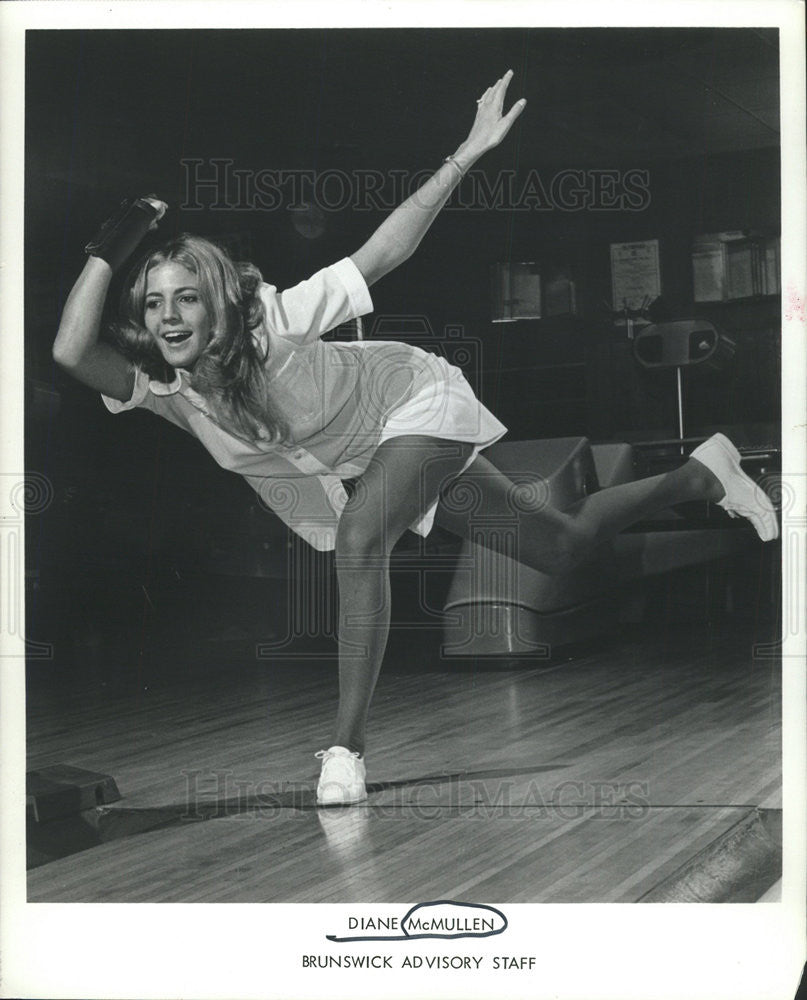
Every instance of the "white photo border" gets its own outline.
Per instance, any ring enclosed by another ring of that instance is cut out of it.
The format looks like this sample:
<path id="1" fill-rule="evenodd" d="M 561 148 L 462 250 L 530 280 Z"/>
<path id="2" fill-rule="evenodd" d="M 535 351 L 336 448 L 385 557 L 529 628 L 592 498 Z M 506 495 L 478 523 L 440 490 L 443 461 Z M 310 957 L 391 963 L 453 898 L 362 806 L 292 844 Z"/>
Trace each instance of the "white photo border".
<path id="1" fill-rule="evenodd" d="M 766 905 L 697 906 L 509 905 L 507 953 L 537 953 L 542 968 L 529 980 L 480 972 L 471 979 L 414 971 L 404 977 L 373 970 L 349 975 L 299 970 L 300 952 L 320 950 L 324 935 L 338 928 L 343 907 L 334 905 L 211 905 L 27 904 L 25 891 L 24 750 L 24 661 L 10 638 L 2 654 L 0 717 L 2 736 L 2 907 L 0 913 L 3 997 L 284 997 L 484 997 L 660 997 L 727 998 L 792 996 L 805 948 L 805 634 L 786 631 L 783 669 L 785 846 L 782 900 Z M 805 289 L 807 232 L 805 204 L 804 5 L 794 0 L 722 0 L 707 2 L 518 3 L 480 0 L 437 4 L 395 0 L 383 3 L 245 2 L 42 2 L 0 4 L 0 195 L 0 291 L 2 362 L 0 369 L 0 458 L 3 470 L 23 470 L 22 414 L 24 43 L 25 29 L 183 27 L 213 28 L 346 27 L 507 27 L 598 26 L 605 12 L 609 26 L 779 27 L 781 40 L 782 140 L 782 284 L 784 305 L 801 303 L 801 310 L 783 308 L 783 472 L 792 470 L 798 509 L 805 510 Z M 803 595 L 792 591 L 804 577 L 804 526 L 793 538 L 785 587 L 790 600 L 803 603 Z M 478 942 L 456 942 L 458 954 L 472 953 Z"/>

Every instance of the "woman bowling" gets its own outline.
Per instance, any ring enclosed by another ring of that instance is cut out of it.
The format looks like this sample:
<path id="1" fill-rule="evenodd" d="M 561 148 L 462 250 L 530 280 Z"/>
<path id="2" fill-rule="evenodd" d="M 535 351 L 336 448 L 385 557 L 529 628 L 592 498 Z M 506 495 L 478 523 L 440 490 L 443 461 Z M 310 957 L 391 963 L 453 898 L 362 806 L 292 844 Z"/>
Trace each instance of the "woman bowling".
<path id="1" fill-rule="evenodd" d="M 271 509 L 315 548 L 334 551 L 338 591 L 339 703 L 329 748 L 316 753 L 322 764 L 316 799 L 321 806 L 355 803 L 365 799 L 365 733 L 368 711 L 387 643 L 390 618 L 389 554 L 407 528 L 426 535 L 435 522 L 461 536 L 469 530 L 468 518 L 450 498 L 457 483 L 474 491 L 484 513 L 513 520 L 518 560 L 548 574 L 563 572 L 589 558 L 599 545 L 633 523 L 678 502 L 707 499 L 751 520 L 763 541 L 777 537 L 776 515 L 766 496 L 740 469 L 738 452 L 724 436 L 714 435 L 675 471 L 596 492 L 562 512 L 524 494 L 485 457 L 484 450 L 507 430 L 476 398 L 459 369 L 416 347 L 394 342 L 325 342 L 320 335 L 373 309 L 368 288 L 411 255 L 469 167 L 504 139 L 527 103 L 522 99 L 503 112 L 511 70 L 482 94 L 469 135 L 416 192 L 392 212 L 359 250 L 285 292 L 265 283 L 254 265 L 234 262 L 212 242 L 183 235 L 143 259 L 129 277 L 117 322 L 100 338 L 102 312 L 111 279 L 167 208 L 156 196 L 127 202 L 87 246 L 88 260 L 65 305 L 52 354 L 58 365 L 102 395 L 110 412 L 146 407 L 197 437 L 220 465 L 244 476 Z M 477 519 L 473 538 L 494 548 L 498 537 L 481 538 Z M 349 497 L 343 485 L 354 481 Z"/>

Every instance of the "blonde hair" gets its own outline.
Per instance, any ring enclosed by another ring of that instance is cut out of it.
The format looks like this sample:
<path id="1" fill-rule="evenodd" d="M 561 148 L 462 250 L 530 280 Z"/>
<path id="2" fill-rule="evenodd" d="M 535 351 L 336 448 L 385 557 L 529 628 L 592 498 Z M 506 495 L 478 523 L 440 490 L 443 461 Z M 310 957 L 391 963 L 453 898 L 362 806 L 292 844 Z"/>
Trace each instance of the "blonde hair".
<path id="1" fill-rule="evenodd" d="M 253 333 L 264 328 L 265 314 L 259 291 L 263 276 L 255 266 L 246 262 L 234 262 L 223 249 L 203 238 L 184 233 L 148 256 L 132 271 L 121 299 L 119 320 L 110 328 L 110 335 L 121 351 L 153 379 L 169 383 L 175 378 L 176 370 L 166 362 L 144 324 L 146 288 L 149 270 L 164 263 L 176 262 L 195 274 L 199 283 L 199 295 L 211 321 L 212 335 L 190 374 L 190 386 L 206 399 L 218 416 L 247 438 L 257 438 L 264 430 L 272 441 L 288 439 L 289 428 L 271 397 L 264 374 L 270 350 L 268 336 L 262 348 Z"/>

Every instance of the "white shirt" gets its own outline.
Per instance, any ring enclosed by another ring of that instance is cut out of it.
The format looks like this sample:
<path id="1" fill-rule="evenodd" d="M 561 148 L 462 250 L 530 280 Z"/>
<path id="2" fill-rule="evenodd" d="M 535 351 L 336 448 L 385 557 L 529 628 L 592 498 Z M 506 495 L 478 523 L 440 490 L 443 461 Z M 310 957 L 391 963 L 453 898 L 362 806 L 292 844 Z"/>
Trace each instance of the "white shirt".
<path id="1" fill-rule="evenodd" d="M 446 379 L 447 363 L 433 355 L 405 343 L 376 341 L 343 343 L 322 341 L 320 336 L 339 325 L 373 310 L 371 296 L 362 275 L 348 257 L 282 293 L 267 283 L 259 289 L 267 320 L 261 338 L 269 337 L 270 352 L 265 371 L 272 384 L 272 395 L 290 424 L 292 441 L 281 445 L 264 438 L 250 441 L 212 418 L 204 399 L 190 388 L 188 373 L 178 368 L 171 384 L 158 382 L 137 368 L 132 398 L 125 403 L 102 395 L 105 405 L 113 414 L 138 407 L 151 410 L 197 437 L 220 466 L 243 475 L 267 506 L 317 550 L 334 549 L 336 528 L 347 498 L 342 480 L 362 474 L 379 443 L 385 419 L 394 408 Z"/>

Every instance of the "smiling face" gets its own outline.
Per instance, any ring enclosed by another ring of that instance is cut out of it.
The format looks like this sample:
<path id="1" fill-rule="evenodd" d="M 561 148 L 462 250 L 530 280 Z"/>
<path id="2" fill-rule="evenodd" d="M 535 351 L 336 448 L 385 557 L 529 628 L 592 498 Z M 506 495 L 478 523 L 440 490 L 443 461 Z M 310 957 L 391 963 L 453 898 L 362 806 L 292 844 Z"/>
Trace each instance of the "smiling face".
<path id="1" fill-rule="evenodd" d="M 145 294 L 144 321 L 146 328 L 157 344 L 165 361 L 174 368 L 191 369 L 210 340 L 212 324 L 207 310 L 202 302 L 197 275 L 176 261 L 168 261 L 152 268 L 147 275 Z"/>

